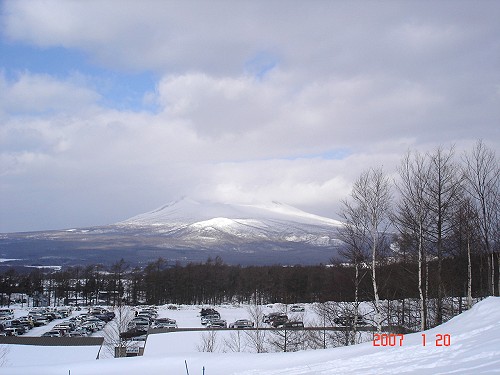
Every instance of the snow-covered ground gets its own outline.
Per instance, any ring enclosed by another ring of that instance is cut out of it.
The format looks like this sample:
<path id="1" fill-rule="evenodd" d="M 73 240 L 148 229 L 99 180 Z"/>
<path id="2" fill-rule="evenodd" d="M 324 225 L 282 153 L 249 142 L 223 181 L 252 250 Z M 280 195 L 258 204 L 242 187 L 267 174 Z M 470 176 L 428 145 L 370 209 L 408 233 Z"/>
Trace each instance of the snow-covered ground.
<path id="1" fill-rule="evenodd" d="M 182 332 L 151 335 L 147 340 L 144 357 L 112 359 L 90 359 L 94 353 L 86 353 L 84 348 L 69 348 L 10 346 L 6 365 L 0 368 L 0 374 L 74 374 L 120 374 L 186 374 L 186 362 L 190 375 L 199 374 L 214 375 L 236 374 L 243 375 L 272 375 L 282 374 L 291 375 L 314 374 L 389 374 L 402 373 L 425 374 L 485 374 L 500 373 L 500 297 L 491 297 L 477 304 L 470 310 L 440 326 L 425 332 L 426 343 L 424 347 L 422 333 L 406 334 L 401 342 L 399 337 L 396 346 L 375 346 L 370 342 L 353 346 L 330 349 L 301 351 L 290 353 L 245 353 L 199 352 L 197 348 L 201 342 L 201 332 Z M 177 320 L 180 327 L 199 327 L 198 308 L 185 307 L 179 310 L 169 310 L 160 308 L 160 315 L 169 316 Z M 240 318 L 249 317 L 245 307 L 228 307 L 218 308 L 222 316 L 230 322 Z M 223 331 L 221 337 L 227 335 L 230 331 Z M 306 320 L 310 311 L 306 310 Z"/>

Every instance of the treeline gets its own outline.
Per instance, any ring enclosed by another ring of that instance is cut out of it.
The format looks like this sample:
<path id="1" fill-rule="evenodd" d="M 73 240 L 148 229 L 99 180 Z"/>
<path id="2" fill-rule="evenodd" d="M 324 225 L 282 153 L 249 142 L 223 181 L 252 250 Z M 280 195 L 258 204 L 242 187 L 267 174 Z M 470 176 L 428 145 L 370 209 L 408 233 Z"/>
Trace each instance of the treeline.
<path id="1" fill-rule="evenodd" d="M 107 269 L 102 266 L 72 267 L 64 270 L 48 272 L 37 268 L 29 273 L 20 273 L 11 268 L 0 275 L 0 301 L 4 306 L 24 298 L 32 303 L 57 305 L 62 304 L 94 305 L 98 304 L 115 305 L 126 304 L 130 305 L 147 304 L 157 305 L 166 304 L 190 304 L 213 305 L 230 302 L 263 304 L 280 302 L 285 303 L 338 301 L 351 302 L 355 300 L 356 271 L 354 265 L 344 264 L 284 267 L 279 265 L 243 267 L 225 264 L 221 258 L 209 259 L 204 263 L 191 263 L 184 266 L 171 264 L 161 258 L 141 269 L 131 269 L 123 259 Z M 416 285 L 417 264 L 406 262 L 392 262 L 379 267 L 380 297 L 387 300 L 418 298 L 418 289 Z M 465 296 L 467 291 L 467 260 L 460 257 L 453 257 L 444 262 L 442 271 L 446 282 L 447 297 Z M 474 279 L 473 297 L 488 296 L 488 278 L 485 272 L 488 260 L 486 256 L 476 256 L 472 259 Z M 361 302 L 374 300 L 370 277 L 361 277 L 358 287 L 358 298 Z M 430 277 L 429 298 L 435 298 L 438 294 L 436 278 L 437 262 L 429 262 Z M 364 274 L 368 273 L 369 267 L 364 265 L 359 271 Z"/>

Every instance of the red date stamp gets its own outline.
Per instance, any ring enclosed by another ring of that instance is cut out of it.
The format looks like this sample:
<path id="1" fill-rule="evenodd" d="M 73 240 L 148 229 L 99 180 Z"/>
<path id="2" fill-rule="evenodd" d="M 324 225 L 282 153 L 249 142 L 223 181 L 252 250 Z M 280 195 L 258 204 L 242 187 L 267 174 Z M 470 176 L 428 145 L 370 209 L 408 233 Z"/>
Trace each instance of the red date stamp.
<path id="1" fill-rule="evenodd" d="M 381 334 L 375 333 L 373 341 L 373 346 L 382 347 L 388 347 L 403 346 L 404 338 L 404 334 Z M 435 337 L 434 345 L 439 347 L 451 345 L 451 334 L 436 334 Z M 427 334 L 421 334 L 422 340 L 422 346 L 428 346 L 428 341 Z"/>
<path id="2" fill-rule="evenodd" d="M 435 346 L 450 346 L 451 344 L 451 335 L 449 334 L 436 334 L 435 337 Z M 422 346 L 426 346 L 427 337 L 425 333 L 423 333 L 422 335 L 421 333 L 422 339 Z"/>
<path id="3" fill-rule="evenodd" d="M 378 333 L 374 334 L 373 346 L 403 346 L 404 335 L 402 334 L 376 334 Z"/>

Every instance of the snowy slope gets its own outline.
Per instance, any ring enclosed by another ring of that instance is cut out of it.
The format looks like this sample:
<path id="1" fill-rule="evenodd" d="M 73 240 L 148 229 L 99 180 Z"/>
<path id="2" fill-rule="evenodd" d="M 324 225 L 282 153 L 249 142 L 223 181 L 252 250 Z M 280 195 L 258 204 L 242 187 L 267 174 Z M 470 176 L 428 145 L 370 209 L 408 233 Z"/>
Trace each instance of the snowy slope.
<path id="1" fill-rule="evenodd" d="M 196 351 L 188 351 L 182 352 L 176 349 L 190 347 L 185 341 L 193 341 L 188 333 L 163 334 L 151 336 L 146 345 L 146 353 L 144 357 L 103 360 L 89 360 L 80 362 L 68 363 L 59 357 L 53 357 L 55 365 L 25 366 L 26 362 L 33 363 L 40 359 L 40 363 L 46 363 L 50 348 L 41 348 L 27 360 L 22 354 L 20 349 L 11 354 L 11 367 L 1 367 L 0 373 L 4 375 L 15 374 L 67 374 L 70 370 L 72 375 L 91 374 L 99 375 L 150 374 L 186 374 L 185 360 L 187 361 L 190 374 L 201 374 L 204 366 L 206 375 L 253 375 L 382 374 L 500 374 L 500 297 L 490 297 L 474 306 L 471 310 L 460 315 L 440 326 L 425 332 L 427 339 L 426 346 L 423 346 L 421 332 L 404 336 L 403 345 L 399 347 L 374 347 L 370 342 L 354 346 L 341 348 L 290 353 L 255 354 L 251 353 L 200 353 Z M 435 337 L 439 334 L 448 334 L 451 338 L 450 345 L 437 347 Z M 235 316 L 244 312 L 243 308 L 239 313 L 235 311 Z"/>
<path id="2" fill-rule="evenodd" d="M 185 197 L 150 212 L 133 217 L 120 223 L 121 224 L 138 225 L 165 225 L 178 223 L 191 224 L 217 218 L 223 218 L 235 220 L 255 219 L 256 220 L 270 220 L 285 221 L 316 225 L 340 225 L 339 221 L 308 213 L 291 206 L 275 201 L 269 203 L 252 205 L 248 204 L 242 204 L 226 203 L 206 201 L 198 201 Z"/>

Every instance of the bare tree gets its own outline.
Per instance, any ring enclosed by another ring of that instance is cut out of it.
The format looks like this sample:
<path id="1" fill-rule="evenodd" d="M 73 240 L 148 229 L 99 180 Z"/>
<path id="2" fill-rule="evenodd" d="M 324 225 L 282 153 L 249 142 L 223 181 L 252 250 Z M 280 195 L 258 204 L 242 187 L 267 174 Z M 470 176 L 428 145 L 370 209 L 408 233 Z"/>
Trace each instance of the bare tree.
<path id="1" fill-rule="evenodd" d="M 335 319 L 340 317 L 353 316 L 357 317 L 359 314 L 359 303 L 347 302 L 329 302 L 319 303 L 314 305 L 314 310 L 320 319 L 316 326 L 331 327 L 335 325 Z M 356 324 L 351 325 L 343 328 L 347 329 L 340 331 L 327 331 L 326 329 L 322 331 L 316 331 L 317 333 L 315 338 L 317 347 L 327 348 L 329 346 L 335 347 L 342 346 L 354 345 L 361 342 L 361 335 L 356 328 Z M 315 332 L 311 330 L 311 335 Z"/>
<path id="2" fill-rule="evenodd" d="M 433 246 L 434 253 L 437 259 L 437 270 L 436 277 L 437 281 L 436 318 L 435 324 L 438 325 L 443 322 L 443 299 L 445 294 L 442 273 L 442 266 L 446 251 L 445 246 L 445 240 L 452 230 L 453 223 L 452 218 L 455 207 L 459 202 L 461 191 L 462 174 L 454 160 L 454 149 L 452 146 L 447 152 L 440 147 L 433 153 L 429 155 L 429 182 L 426 193 L 426 202 L 427 208 L 430 212 L 429 233 L 430 237 L 430 241 Z"/>
<path id="3" fill-rule="evenodd" d="M 472 198 L 479 214 L 481 234 L 486 253 L 489 255 L 489 287 L 491 295 L 495 295 L 495 271 L 494 252 L 492 248 L 492 235 L 498 232 L 500 213 L 499 215 L 500 205 L 500 190 L 499 186 L 500 182 L 500 162 L 496 156 L 494 151 L 487 148 L 483 141 L 479 140 L 471 152 L 463 154 L 464 165 L 465 188 Z M 500 295 L 500 277 L 497 291 Z"/>
<path id="4" fill-rule="evenodd" d="M 229 333 L 229 338 L 223 338 L 224 348 L 226 348 L 231 352 L 243 352 L 246 346 L 242 336 L 243 334 L 241 330 L 235 330 L 237 331 Z"/>
<path id="5" fill-rule="evenodd" d="M 281 327 L 271 331 L 268 341 L 271 346 L 275 348 L 279 351 L 288 352 L 297 351 L 299 344 L 300 340 L 297 334 L 297 331 L 285 327 Z"/>
<path id="6" fill-rule="evenodd" d="M 356 320 L 359 313 L 359 288 L 362 281 L 368 272 L 367 261 L 367 255 L 363 250 L 363 241 L 359 237 L 357 228 L 361 225 L 349 225 L 344 227 L 340 233 L 340 237 L 347 246 L 339 251 L 340 255 L 349 261 L 349 266 L 354 266 L 354 276 L 353 280 L 354 286 L 354 309 L 353 314 Z M 354 324 L 352 338 L 356 337 L 357 324 Z M 352 216 L 352 220 L 358 220 L 358 217 Z"/>
<path id="7" fill-rule="evenodd" d="M 248 306 L 247 311 L 251 319 L 254 323 L 255 330 L 245 331 L 249 342 L 249 346 L 258 353 L 266 352 L 265 344 L 266 340 L 266 331 L 260 329 L 263 325 L 262 320 L 264 316 L 264 311 L 262 306 L 256 303 Z"/>
<path id="8" fill-rule="evenodd" d="M 400 198 L 393 220 L 401 235 L 410 238 L 410 242 L 415 243 L 418 261 L 418 286 L 420 302 L 421 331 L 427 329 L 427 282 L 427 256 L 425 248 L 425 232 L 428 225 L 430 213 L 425 199 L 428 188 L 429 180 L 430 166 L 425 157 L 416 152 L 412 155 L 410 152 L 404 157 L 398 170 L 399 174 L 399 181 L 395 184 L 400 194 Z"/>
<path id="9" fill-rule="evenodd" d="M 344 200 L 341 214 L 344 224 L 344 230 L 350 234 L 351 245 L 361 257 L 370 261 L 371 274 L 376 314 L 375 320 L 378 333 L 382 328 L 382 320 L 376 270 L 379 263 L 388 247 L 387 238 L 387 233 L 390 223 L 389 219 L 391 195 L 389 181 L 381 169 L 369 169 L 361 174 L 354 184 L 349 200 Z"/>
<path id="10" fill-rule="evenodd" d="M 203 332 L 201 336 L 201 345 L 197 346 L 198 351 L 203 352 L 215 352 L 217 351 L 219 346 L 218 339 L 218 332 L 213 329 L 206 332 Z"/>

